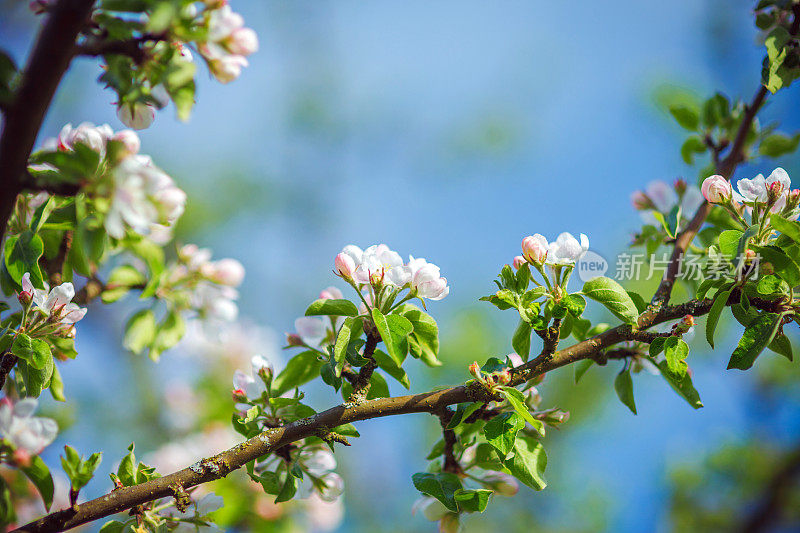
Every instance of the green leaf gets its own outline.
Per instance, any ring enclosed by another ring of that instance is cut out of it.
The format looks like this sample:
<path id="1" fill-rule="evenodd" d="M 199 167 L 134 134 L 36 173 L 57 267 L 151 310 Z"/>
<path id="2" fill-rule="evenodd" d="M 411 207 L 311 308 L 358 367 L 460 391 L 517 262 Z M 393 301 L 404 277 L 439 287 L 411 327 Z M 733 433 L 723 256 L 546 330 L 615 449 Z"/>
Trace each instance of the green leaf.
<path id="1" fill-rule="evenodd" d="M 762 155 L 775 158 L 795 151 L 800 143 L 800 133 L 790 137 L 781 133 L 774 133 L 763 138 L 759 146 L 759 153 Z"/>
<path id="2" fill-rule="evenodd" d="M 353 317 L 347 317 L 344 321 L 338 332 L 334 346 L 333 356 L 335 363 L 334 371 L 336 376 L 340 377 L 346 361 L 347 349 L 351 339 L 351 334 L 355 326 L 360 330 L 361 326 L 361 320 Z"/>
<path id="3" fill-rule="evenodd" d="M 777 214 L 772 214 L 770 218 L 770 223 L 774 228 L 791 239 L 796 243 L 800 244 L 800 222 L 788 220 Z"/>
<path id="4" fill-rule="evenodd" d="M 406 318 L 400 315 L 383 315 L 379 309 L 373 307 L 372 312 L 373 321 L 384 343 L 387 352 L 395 361 L 398 365 L 401 365 L 406 356 L 407 344 L 405 337 L 414 330 L 410 321 Z"/>
<path id="5" fill-rule="evenodd" d="M 732 369 L 746 370 L 752 367 L 756 359 L 760 354 L 772 341 L 776 335 L 781 323 L 782 315 L 771 313 L 765 313 L 760 315 L 747 326 L 740 340 L 729 361 L 727 368 Z"/>
<path id="6" fill-rule="evenodd" d="M 701 154 L 706 152 L 708 148 L 701 138 L 695 135 L 694 135 L 687 138 L 682 145 L 680 149 L 681 156 L 684 162 L 688 165 L 694 165 L 694 154 Z"/>
<path id="7" fill-rule="evenodd" d="M 34 233 L 38 233 L 47 220 L 50 214 L 55 207 L 56 197 L 50 196 L 45 203 L 39 206 L 34 212 L 30 225 L 31 229 Z"/>
<path id="8" fill-rule="evenodd" d="M 409 350 L 412 356 L 419 358 L 429 366 L 440 366 L 441 364 L 437 357 L 439 349 L 438 328 L 436 321 L 429 315 L 418 308 L 410 304 L 404 304 L 397 309 L 397 312 L 401 314 L 411 322 L 414 331 L 408 337 Z"/>
<path id="9" fill-rule="evenodd" d="M 359 315 L 357 307 L 351 301 L 343 299 L 318 299 L 311 304 L 305 312 L 305 316 L 325 315 L 334 316 L 347 316 L 354 317 Z"/>
<path id="10" fill-rule="evenodd" d="M 720 253 L 729 261 L 734 261 L 737 256 L 737 251 L 739 243 L 744 233 L 738 230 L 725 230 L 720 234 L 718 238 Z"/>
<path id="11" fill-rule="evenodd" d="M 54 489 L 54 484 L 52 476 L 45 462 L 38 456 L 33 456 L 29 466 L 23 467 L 21 469 L 38 490 L 44 502 L 45 509 L 49 511 L 51 505 L 53 501 Z"/>
<path id="12" fill-rule="evenodd" d="M 176 311 L 170 311 L 158 327 L 149 355 L 153 360 L 157 360 L 164 351 L 171 348 L 178 343 L 185 333 L 185 323 L 181 315 Z"/>
<path id="13" fill-rule="evenodd" d="M 504 464 L 511 474 L 523 483 L 536 490 L 542 490 L 547 486 L 543 476 L 547 463 L 547 456 L 541 443 L 533 439 L 526 437 L 521 437 L 516 440 L 513 451 L 513 456 L 505 460 Z"/>
<path id="14" fill-rule="evenodd" d="M 687 375 L 687 371 L 688 367 L 685 360 L 689 352 L 689 348 L 686 342 L 679 338 L 673 336 L 666 339 L 664 346 L 665 355 L 667 364 L 667 368 L 670 373 L 676 380 L 680 380 Z"/>
<path id="15" fill-rule="evenodd" d="M 460 479 L 455 474 L 444 472 L 438 473 L 417 473 L 413 474 L 412 479 L 415 488 L 421 492 L 437 499 L 448 509 L 453 512 L 458 512 L 458 507 L 455 498 L 455 492 L 463 488 Z"/>
<path id="16" fill-rule="evenodd" d="M 487 489 L 473 489 L 469 490 L 463 489 L 459 489 L 454 492 L 454 496 L 460 511 L 469 513 L 474 512 L 478 512 L 482 513 L 486 508 L 490 497 L 494 491 Z"/>
<path id="17" fill-rule="evenodd" d="M 17 284 L 21 284 L 22 277 L 26 273 L 30 272 L 32 284 L 37 287 L 42 287 L 43 279 L 38 263 L 39 258 L 43 255 L 44 245 L 40 236 L 28 230 L 17 235 L 13 235 L 7 238 L 4 247 L 4 260 L 7 271 L 11 277 Z"/>
<path id="18" fill-rule="evenodd" d="M 793 361 L 793 352 L 790 340 L 788 338 L 786 335 L 781 333 L 782 334 L 777 334 L 773 340 L 769 345 L 769 349 L 776 353 L 785 357 L 790 361 Z"/>
<path id="19" fill-rule="evenodd" d="M 621 371 L 615 378 L 614 385 L 615 390 L 620 401 L 630 409 L 633 414 L 637 414 L 633 391 L 633 384 L 630 372 L 627 368 Z"/>
<path id="20" fill-rule="evenodd" d="M 773 245 L 763 246 L 751 245 L 750 247 L 757 253 L 760 258 L 762 267 L 767 262 L 773 266 L 773 270 L 793 287 L 800 285 L 800 266 L 782 250 L 778 247 Z"/>
<path id="21" fill-rule="evenodd" d="M 532 425 L 540 434 L 544 435 L 545 431 L 543 422 L 533 417 L 527 407 L 523 393 L 512 387 L 501 387 L 499 391 L 509 402 L 513 408 L 524 420 Z"/>
<path id="22" fill-rule="evenodd" d="M 154 314 L 150 309 L 145 309 L 137 312 L 130 318 L 126 326 L 123 342 L 123 346 L 137 355 L 154 342 L 156 335 L 157 328 L 156 319 Z"/>
<path id="23" fill-rule="evenodd" d="M 531 336 L 531 325 L 527 322 L 521 319 L 512 337 L 512 347 L 514 350 L 522 359 L 527 361 L 530 352 Z"/>
<path id="24" fill-rule="evenodd" d="M 637 325 L 638 315 L 638 311 L 636 305 L 626 291 L 615 281 L 606 277 L 598 277 L 585 282 L 582 293 L 586 296 L 602 304 L 617 317 L 627 323 L 633 325 Z"/>
<path id="25" fill-rule="evenodd" d="M 289 473 L 287 473 L 286 478 L 284 484 L 276 498 L 274 503 L 279 503 L 291 500 L 294 496 L 296 492 L 297 488 L 297 478 Z"/>
<path id="26" fill-rule="evenodd" d="M 116 520 L 112 520 L 107 522 L 100 528 L 99 533 L 121 533 L 125 527 L 125 523 Z"/>
<path id="27" fill-rule="evenodd" d="M 135 444 L 133 442 L 128 448 L 129 453 L 125 455 L 121 461 L 117 471 L 117 476 L 125 486 L 131 486 L 136 484 L 136 460 L 134 452 Z"/>
<path id="28" fill-rule="evenodd" d="M 525 420 L 515 412 L 507 412 L 497 415 L 484 425 L 483 431 L 487 441 L 497 450 L 503 460 L 510 452 L 513 449 L 516 438 L 518 432 L 525 427 Z"/>
<path id="29" fill-rule="evenodd" d="M 380 350 L 376 350 L 373 355 L 373 357 L 380 368 L 383 370 L 407 389 L 410 389 L 410 381 L 406 372 L 398 365 L 394 359 L 382 351 Z"/>
<path id="30" fill-rule="evenodd" d="M 457 404 L 456 409 L 446 427 L 449 430 L 454 429 L 483 405 L 478 402 L 465 402 Z"/>
<path id="31" fill-rule="evenodd" d="M 724 290 L 721 288 L 715 296 L 714 301 L 707 317 L 706 324 L 706 338 L 709 344 L 713 349 L 714 345 L 714 334 L 721 314 L 726 305 L 731 293 L 736 288 L 732 285 Z"/>
<path id="32" fill-rule="evenodd" d="M 689 131 L 696 131 L 699 124 L 699 111 L 694 106 L 682 105 L 673 105 L 668 108 L 670 113 L 681 127 Z"/>
<path id="33" fill-rule="evenodd" d="M 787 283 L 778 277 L 770 274 L 763 277 L 757 284 L 757 291 L 762 295 L 767 297 L 783 295 L 789 295 L 790 289 Z"/>
<path id="34" fill-rule="evenodd" d="M 52 376 L 54 372 L 55 366 L 52 358 L 50 358 L 44 367 L 40 369 L 33 368 L 23 360 L 19 360 L 17 364 L 17 371 L 22 377 L 23 383 L 25 386 L 25 396 L 35 398 L 39 396 L 44 389 L 48 386 L 51 381 Z"/>
<path id="35" fill-rule="evenodd" d="M 663 351 L 666 343 L 667 337 L 657 337 L 650 343 L 649 350 L 648 349 L 650 357 L 655 357 Z"/>
<path id="36" fill-rule="evenodd" d="M 586 359 L 580 361 L 573 365 L 574 367 L 574 379 L 576 386 L 583 376 L 594 363 L 591 359 Z"/>
<path id="37" fill-rule="evenodd" d="M 317 355 L 314 351 L 309 350 L 298 354 L 288 361 L 286 366 L 275 378 L 272 385 L 273 396 L 279 396 L 292 389 L 300 386 L 310 381 L 319 375 L 320 369 L 324 363 L 320 361 Z"/>
<path id="38" fill-rule="evenodd" d="M 691 378 L 688 373 L 681 379 L 676 379 L 672 374 L 668 366 L 667 361 L 663 361 L 657 364 L 662 376 L 672 388 L 694 408 L 699 409 L 703 406 L 698 393 L 694 387 Z"/>
<path id="39" fill-rule="evenodd" d="M 43 339 L 30 337 L 24 333 L 18 333 L 14 340 L 10 351 L 19 358 L 27 362 L 30 367 L 39 370 L 45 368 L 48 364 L 52 365 L 52 355 L 50 347 Z"/>

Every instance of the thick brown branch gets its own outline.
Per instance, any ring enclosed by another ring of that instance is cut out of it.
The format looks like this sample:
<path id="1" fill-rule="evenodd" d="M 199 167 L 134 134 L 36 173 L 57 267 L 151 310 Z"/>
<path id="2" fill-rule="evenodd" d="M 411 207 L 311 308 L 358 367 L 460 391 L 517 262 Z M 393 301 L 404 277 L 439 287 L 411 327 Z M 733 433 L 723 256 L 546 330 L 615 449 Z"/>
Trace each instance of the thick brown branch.
<path id="1" fill-rule="evenodd" d="M 488 401 L 485 389 L 477 385 L 457 387 L 402 397 L 382 398 L 356 403 L 352 402 L 329 409 L 314 416 L 277 428 L 271 429 L 233 448 L 178 472 L 136 486 L 115 490 L 109 494 L 79 505 L 77 513 L 71 509 L 56 512 L 24 526 L 16 531 L 47 532 L 69 529 L 171 494 L 169 487 L 176 482 L 187 488 L 218 479 L 254 459 L 270 453 L 300 439 L 319 434 L 320 430 L 367 419 L 413 413 L 440 413 L 448 406 L 463 402 Z M 551 355 L 543 355 L 513 370 L 512 384 L 517 385 L 550 371 L 581 359 L 594 358 L 601 349 L 625 340 L 630 328 L 626 324 Z M 650 326 L 689 315 L 699 316 L 708 313 L 713 302 L 706 298 L 663 308 L 650 319 Z M 750 305 L 767 310 L 775 303 L 753 299 Z M 734 291 L 728 301 L 729 305 L 739 301 L 738 291 Z"/>
<path id="2" fill-rule="evenodd" d="M 0 212 L 0 235 L 4 234 L 18 194 L 23 190 L 28 158 L 52 98 L 72 58 L 77 36 L 86 24 L 95 0 L 60 0 L 53 5 L 41 30 L 27 65 L 19 88 L 12 103 L 6 111 L 4 124 L 0 138 Z"/>

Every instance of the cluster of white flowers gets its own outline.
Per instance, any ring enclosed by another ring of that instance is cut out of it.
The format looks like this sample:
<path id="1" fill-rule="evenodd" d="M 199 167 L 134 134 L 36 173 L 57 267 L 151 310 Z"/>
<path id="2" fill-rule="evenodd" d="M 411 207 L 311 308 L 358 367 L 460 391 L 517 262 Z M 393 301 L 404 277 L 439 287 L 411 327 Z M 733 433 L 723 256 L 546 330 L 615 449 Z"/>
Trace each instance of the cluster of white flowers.
<path id="1" fill-rule="evenodd" d="M 344 482 L 340 475 L 333 471 L 337 465 L 335 457 L 329 450 L 321 448 L 307 449 L 300 452 L 298 460 L 303 470 L 309 474 L 303 477 L 297 491 L 297 496 L 302 499 L 309 498 L 315 491 L 323 501 L 330 502 L 337 500 L 342 494 L 344 490 Z"/>
<path id="2" fill-rule="evenodd" d="M 37 455 L 55 439 L 58 429 L 56 422 L 48 418 L 32 416 L 38 405 L 38 400 L 31 398 L 22 399 L 14 403 L 7 397 L 3 397 L 0 401 L 0 435 L 3 441 L 14 448 L 13 456 L 18 463 L 24 465 L 29 464 L 31 457 Z"/>
<path id="3" fill-rule="evenodd" d="M 711 203 L 720 204 L 725 204 L 733 202 L 744 204 L 749 210 L 758 204 L 769 204 L 771 212 L 777 213 L 782 212 L 789 218 L 795 219 L 799 216 L 796 208 L 800 199 L 800 190 L 791 188 L 791 180 L 787 172 L 783 168 L 777 167 L 766 179 L 761 173 L 751 179 L 743 178 L 738 180 L 737 185 L 738 191 L 734 190 L 731 184 L 725 177 L 718 175 L 710 176 L 704 180 L 701 188 L 703 196 Z"/>
<path id="4" fill-rule="evenodd" d="M 643 191 L 634 191 L 631 196 L 631 203 L 636 210 L 640 211 L 640 215 L 643 221 L 648 224 L 657 224 L 657 220 L 653 214 L 654 210 L 666 215 L 670 213 L 676 206 L 680 206 L 682 213 L 692 215 L 703 202 L 703 196 L 699 188 L 693 185 L 688 185 L 683 179 L 678 179 L 672 186 L 664 181 L 658 180 L 650 182 Z"/>
<path id="5" fill-rule="evenodd" d="M 258 39 L 256 33 L 251 29 L 244 26 L 244 21 L 240 14 L 234 12 L 226 2 L 208 2 L 217 9 L 208 10 L 204 15 L 207 21 L 208 37 L 206 41 L 198 44 L 198 50 L 206 61 L 210 71 L 217 80 L 223 83 L 228 83 L 239 77 L 243 67 L 248 66 L 247 56 L 257 51 L 258 47 Z"/>
<path id="6" fill-rule="evenodd" d="M 346 280 L 357 284 L 359 288 L 385 286 L 395 287 L 400 289 L 409 288 L 416 297 L 439 301 L 450 293 L 446 278 L 441 276 L 439 267 L 423 259 L 410 256 L 408 263 L 404 263 L 400 255 L 383 244 L 369 246 L 364 250 L 354 245 L 347 245 L 336 257 L 334 262 L 337 273 Z"/>
<path id="7" fill-rule="evenodd" d="M 187 194 L 174 184 L 172 178 L 154 165 L 150 157 L 139 154 L 141 140 L 133 130 L 114 131 L 107 123 L 99 126 L 85 122 L 74 128 L 70 123 L 64 126 L 56 139 L 47 139 L 43 145 L 43 150 L 68 152 L 73 151 L 78 143 L 86 146 L 99 154 L 101 159 L 107 157 L 109 141 L 120 143 L 120 149 L 115 151 L 114 161 L 108 161 L 108 193 L 110 204 L 103 223 L 109 235 L 116 238 L 122 238 L 128 229 L 142 235 L 161 234 L 171 226 L 183 213 Z M 97 186 L 96 190 L 103 191 L 103 187 Z"/>
<path id="8" fill-rule="evenodd" d="M 235 301 L 238 297 L 237 287 L 242 283 L 245 273 L 244 268 L 238 260 L 228 258 L 215 261 L 211 261 L 212 252 L 206 248 L 200 248 L 193 244 L 187 244 L 180 249 L 178 255 L 180 263 L 173 269 L 169 277 L 169 285 L 174 286 L 184 286 L 191 290 L 190 296 L 191 306 L 199 312 L 202 318 L 214 321 L 232 322 L 238 317 L 238 308 Z"/>
<path id="9" fill-rule="evenodd" d="M 589 248 L 589 239 L 584 233 L 577 239 L 570 233 L 562 232 L 554 242 L 548 242 L 547 238 L 538 233 L 524 238 L 522 242 L 522 249 L 523 255 L 515 257 L 514 265 L 517 269 L 526 262 L 531 264 L 540 266 L 546 264 L 554 266 L 568 266 L 573 265 L 582 258 Z"/>
<path id="10" fill-rule="evenodd" d="M 38 289 L 33 286 L 30 280 L 30 273 L 25 273 L 22 278 L 22 292 L 18 295 L 21 302 L 33 302 L 37 311 L 50 320 L 47 321 L 58 323 L 59 327 L 53 332 L 66 336 L 75 337 L 75 331 L 74 324 L 82 319 L 87 314 L 87 309 L 79 306 L 71 301 L 75 295 L 75 291 L 71 282 L 67 282 L 50 289 L 48 282 L 43 282 L 44 289 Z"/>

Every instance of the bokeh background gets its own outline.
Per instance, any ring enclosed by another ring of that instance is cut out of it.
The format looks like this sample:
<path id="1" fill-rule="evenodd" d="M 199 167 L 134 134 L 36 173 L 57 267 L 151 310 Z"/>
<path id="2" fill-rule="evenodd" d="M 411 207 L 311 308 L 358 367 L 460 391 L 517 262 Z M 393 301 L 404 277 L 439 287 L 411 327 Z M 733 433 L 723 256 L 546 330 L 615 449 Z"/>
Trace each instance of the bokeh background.
<path id="1" fill-rule="evenodd" d="M 216 257 L 237 257 L 248 271 L 239 302 L 246 333 L 278 365 L 290 355 L 277 350 L 284 335 L 322 288 L 337 282 L 331 272 L 333 256 L 346 244 L 386 243 L 404 255 L 422 256 L 440 265 L 451 286 L 451 296 L 428 307 L 440 323 L 445 366 L 434 371 L 412 367 L 412 390 L 464 381 L 468 362 L 508 353 L 515 319 L 476 299 L 492 290 L 494 275 L 518 253 L 521 237 L 538 231 L 552 238 L 562 231 L 588 234 L 593 250 L 610 259 L 626 248 L 640 221 L 629 202 L 629 193 L 655 179 L 696 181 L 699 167 L 688 167 L 680 158 L 681 131 L 669 118 L 662 104 L 677 93 L 709 97 L 714 91 L 749 100 L 758 88 L 762 50 L 752 20 L 752 2 L 717 0 L 573 2 L 444 0 L 440 1 L 232 0 L 231 4 L 259 34 L 260 48 L 241 78 L 224 87 L 201 73 L 195 110 L 188 124 L 177 121 L 168 107 L 142 135 L 143 149 L 189 193 L 188 210 L 178 229 L 179 240 L 213 247 Z M 467 531 L 654 531 L 726 529 L 729 520 L 754 508 L 769 474 L 800 441 L 800 404 L 795 383 L 798 366 L 769 353 L 748 373 L 724 370 L 739 325 L 727 324 L 729 333 L 713 356 L 698 335 L 689 360 L 705 407 L 694 412 L 658 376 L 634 376 L 639 416 L 633 416 L 613 395 L 614 368 L 592 368 L 578 387 L 569 368 L 552 373 L 540 388 L 545 403 L 571 411 L 571 421 L 546 439 L 549 488 L 540 494 L 523 488 L 515 498 L 496 497 L 486 514 L 465 521 Z M 93 497 L 111 488 L 106 475 L 133 441 L 145 456 L 187 432 L 198 414 L 174 415 L 174 397 L 197 385 L 206 361 L 193 356 L 191 342 L 155 363 L 120 350 L 123 325 L 136 301 L 127 301 L 111 306 L 94 305 L 79 329 L 78 359 L 61 366 L 70 406 L 45 405 L 65 429 L 43 456 L 54 467 L 62 444 L 73 443 L 82 453 L 104 450 L 103 466 L 85 493 Z M 363 422 L 353 447 L 336 453 L 346 482 L 345 515 L 338 531 L 431 531 L 437 526 L 409 513 L 417 494 L 409 477 L 426 466 L 425 454 L 437 437 L 437 420 L 420 415 Z M 68 73 L 42 130 L 42 137 L 55 135 L 64 123 L 88 121 L 122 127 L 115 115 L 114 95 L 97 84 L 99 62 L 82 58 Z M 39 24 L 23 2 L 4 1 L 0 21 L 0 40 L 22 63 Z M 790 130 L 800 124 L 797 85 L 772 98 L 763 115 Z M 220 375 L 219 396 L 205 402 L 223 419 L 230 414 L 229 375 Z M 335 393 L 321 385 L 309 387 L 310 404 L 320 410 L 339 401 Z M 260 523 L 259 530 L 314 529 L 304 520 Z M 737 176 L 773 170 L 757 159 Z M 786 532 L 797 526 L 796 509 L 784 514 Z M 792 157 L 781 164 L 792 174 L 799 169 Z"/>

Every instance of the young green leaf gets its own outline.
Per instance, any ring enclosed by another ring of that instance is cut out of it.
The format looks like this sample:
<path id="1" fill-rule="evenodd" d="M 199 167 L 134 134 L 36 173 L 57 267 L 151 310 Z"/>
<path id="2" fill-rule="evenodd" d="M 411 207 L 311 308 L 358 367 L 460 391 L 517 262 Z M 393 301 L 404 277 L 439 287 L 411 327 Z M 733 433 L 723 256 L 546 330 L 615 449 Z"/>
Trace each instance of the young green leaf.
<path id="1" fill-rule="evenodd" d="M 453 512 L 458 512 L 458 506 L 455 499 L 455 492 L 463 488 L 461 481 L 455 474 L 444 472 L 438 473 L 417 473 L 413 474 L 412 479 L 415 488 L 421 492 L 437 499 L 448 509 Z"/>
<path id="2" fill-rule="evenodd" d="M 657 365 L 662 376 L 672 388 L 694 408 L 699 409 L 703 406 L 698 393 L 694 387 L 691 378 L 688 373 L 681 379 L 676 379 L 671 372 L 666 361 L 662 361 Z"/>
<path id="3" fill-rule="evenodd" d="M 714 347 L 714 335 L 720 316 L 726 305 L 734 286 L 732 285 L 726 288 L 723 286 L 716 294 L 713 303 L 706 320 L 706 337 L 707 341 L 712 348 Z"/>
<path id="4" fill-rule="evenodd" d="M 504 464 L 511 474 L 525 484 L 536 490 L 543 490 L 546 486 L 546 482 L 543 476 L 547 463 L 547 457 L 543 447 L 540 442 L 529 437 L 521 437 L 516 440 L 513 450 L 513 456 L 505 460 Z"/>
<path id="5" fill-rule="evenodd" d="M 523 393 L 512 387 L 501 387 L 500 392 L 509 402 L 515 411 L 527 422 L 531 424 L 541 435 L 545 435 L 545 430 L 543 422 L 533 417 L 527 407 Z"/>
<path id="6" fill-rule="evenodd" d="M 530 352 L 531 336 L 531 327 L 529 323 L 521 319 L 512 337 L 512 347 L 517 354 L 524 360 L 527 360 Z"/>
<path id="7" fill-rule="evenodd" d="M 359 318 L 347 317 L 344 321 L 338 332 L 334 346 L 333 356 L 335 363 L 334 372 L 337 377 L 341 376 L 346 360 L 348 346 L 351 339 L 351 335 L 357 322 L 358 330 L 361 327 Z"/>
<path id="8" fill-rule="evenodd" d="M 336 316 L 347 316 L 354 317 L 359 315 L 358 308 L 351 301 L 343 299 L 318 299 L 311 303 L 305 312 L 305 316 L 325 315 Z"/>
<path id="9" fill-rule="evenodd" d="M 483 429 L 483 432 L 486 439 L 498 452 L 503 460 L 510 452 L 513 449 L 516 438 L 518 432 L 525 427 L 525 420 L 515 412 L 505 412 L 496 416 L 486 423 Z"/>
<path id="10" fill-rule="evenodd" d="M 680 338 L 672 336 L 667 338 L 664 345 L 664 350 L 667 364 L 667 368 L 673 378 L 679 381 L 683 379 L 687 374 L 688 367 L 685 360 L 689 352 L 689 348 L 686 342 Z"/>
<path id="11" fill-rule="evenodd" d="M 53 501 L 54 489 L 54 484 L 52 476 L 45 462 L 38 456 L 33 456 L 29 465 L 21 468 L 21 469 L 38 490 L 44 503 L 45 508 L 48 512 Z"/>
<path id="12" fill-rule="evenodd" d="M 637 414 L 634 398 L 633 389 L 633 384 L 630 372 L 627 368 L 621 371 L 615 378 L 614 385 L 615 390 L 620 401 L 630 409 L 633 414 Z"/>
<path id="13" fill-rule="evenodd" d="M 765 313 L 760 315 L 747 326 L 740 340 L 729 361 L 727 368 L 732 369 L 746 370 L 752 367 L 756 359 L 760 354 L 772 341 L 776 335 L 781 323 L 782 315 L 771 313 Z"/>
<path id="14" fill-rule="evenodd" d="M 617 317 L 627 323 L 632 325 L 636 325 L 639 313 L 635 304 L 624 288 L 615 281 L 606 277 L 597 277 L 586 282 L 582 290 L 584 295 L 602 304 Z"/>

